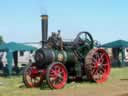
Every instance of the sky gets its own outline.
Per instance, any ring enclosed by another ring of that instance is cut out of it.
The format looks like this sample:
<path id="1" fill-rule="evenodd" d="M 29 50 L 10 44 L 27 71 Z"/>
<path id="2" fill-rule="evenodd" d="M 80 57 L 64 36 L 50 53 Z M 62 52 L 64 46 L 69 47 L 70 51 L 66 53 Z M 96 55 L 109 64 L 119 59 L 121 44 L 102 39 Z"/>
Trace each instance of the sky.
<path id="1" fill-rule="evenodd" d="M 59 28 L 61 31 L 61 35 L 63 39 L 74 39 L 78 33 L 82 31 L 86 31 L 90 32 L 95 40 L 97 40 L 102 43 L 106 43 L 112 41 L 120 39 L 127 40 L 128 42 L 128 0 L 0 0 L 0 35 L 2 35 L 6 43 L 7 42 L 13 41 L 18 42 L 37 42 L 41 41 L 41 26 L 40 15 L 43 14 L 48 14 L 49 18 L 49 29 L 48 27 L 49 33 L 48 33 L 50 37 L 51 32 L 56 32 Z"/>

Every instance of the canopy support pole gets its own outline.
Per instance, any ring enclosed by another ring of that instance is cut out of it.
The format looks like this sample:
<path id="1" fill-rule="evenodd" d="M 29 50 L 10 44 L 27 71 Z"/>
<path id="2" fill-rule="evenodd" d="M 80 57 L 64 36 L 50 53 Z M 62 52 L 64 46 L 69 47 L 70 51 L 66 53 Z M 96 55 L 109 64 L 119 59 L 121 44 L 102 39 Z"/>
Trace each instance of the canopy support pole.
<path id="1" fill-rule="evenodd" d="M 11 76 L 12 72 L 12 67 L 13 55 L 11 51 L 8 51 L 7 54 L 7 64 L 8 62 L 7 67 L 8 71 L 8 75 Z"/>
<path id="2" fill-rule="evenodd" d="M 125 57 L 125 48 L 121 48 L 121 55 L 122 53 L 121 62 L 121 67 L 124 67 L 125 65 L 124 59 Z"/>

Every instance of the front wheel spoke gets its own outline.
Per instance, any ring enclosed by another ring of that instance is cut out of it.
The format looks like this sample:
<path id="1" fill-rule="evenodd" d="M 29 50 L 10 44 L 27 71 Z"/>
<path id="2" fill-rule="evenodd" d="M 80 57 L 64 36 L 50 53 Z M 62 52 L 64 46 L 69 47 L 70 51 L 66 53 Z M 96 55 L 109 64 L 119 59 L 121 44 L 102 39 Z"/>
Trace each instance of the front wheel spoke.
<path id="1" fill-rule="evenodd" d="M 58 82 L 61 83 L 63 80 L 63 78 L 58 78 Z"/>
<path id="2" fill-rule="evenodd" d="M 34 85 L 35 83 L 35 81 L 33 77 L 32 80 L 31 80 Z"/>
<path id="3" fill-rule="evenodd" d="M 54 67 L 56 72 L 59 70 L 59 66 L 56 66 Z"/>
<path id="4" fill-rule="evenodd" d="M 66 71 L 62 70 L 61 69 L 60 74 L 64 74 L 65 72 Z"/>
<path id="5" fill-rule="evenodd" d="M 55 80 L 55 84 L 57 84 L 61 83 L 61 79 L 59 77 Z"/>
<path id="6" fill-rule="evenodd" d="M 54 85 L 56 85 L 56 80 L 52 80 L 51 83 Z"/>
<path id="7" fill-rule="evenodd" d="M 39 81 L 39 79 L 35 77 L 34 80 L 35 81 Z"/>
<path id="8" fill-rule="evenodd" d="M 53 69 L 52 68 L 51 73 L 56 74 L 56 70 Z"/>
<path id="9" fill-rule="evenodd" d="M 35 84 L 39 83 L 39 80 L 36 78 L 33 79 L 34 83 Z"/>
<path id="10" fill-rule="evenodd" d="M 52 82 L 56 80 L 56 77 L 49 77 L 50 82 Z"/>
<path id="11" fill-rule="evenodd" d="M 60 75 L 59 78 L 62 79 L 63 79 L 63 75 Z"/>
<path id="12" fill-rule="evenodd" d="M 61 68 L 58 68 L 57 71 L 58 74 L 61 70 Z"/>
<path id="13" fill-rule="evenodd" d="M 50 77 L 55 77 L 57 75 L 53 74 L 50 74 L 49 78 Z"/>

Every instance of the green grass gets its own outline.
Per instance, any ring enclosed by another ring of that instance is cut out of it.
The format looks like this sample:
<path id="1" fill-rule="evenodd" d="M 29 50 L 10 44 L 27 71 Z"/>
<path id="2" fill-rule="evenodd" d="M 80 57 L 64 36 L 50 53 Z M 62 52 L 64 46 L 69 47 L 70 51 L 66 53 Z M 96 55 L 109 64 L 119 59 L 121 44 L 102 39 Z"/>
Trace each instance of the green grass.
<path id="1" fill-rule="evenodd" d="M 0 96 L 56 96 L 56 93 L 62 93 L 62 91 L 65 95 L 66 94 L 65 91 L 68 92 L 69 90 L 84 89 L 88 90 L 92 89 L 96 89 L 97 87 L 101 88 L 99 87 L 107 87 L 112 86 L 113 82 L 115 85 L 116 83 L 117 82 L 121 80 L 127 80 L 128 78 L 128 68 L 115 68 L 111 70 L 111 76 L 110 74 L 109 79 L 106 83 L 102 84 L 99 84 L 87 82 L 75 83 L 75 82 L 67 84 L 64 89 L 58 90 L 52 90 L 48 88 L 48 87 L 47 85 L 44 89 L 43 87 L 39 88 L 26 88 L 23 83 L 22 80 L 22 76 L 13 76 L 8 78 L 6 77 L 0 77 Z M 70 96 L 72 96 L 71 93 Z M 69 96 L 68 94 L 67 96 Z"/>
<path id="2" fill-rule="evenodd" d="M 116 79 L 120 78 L 121 79 L 125 78 L 123 79 L 128 79 L 128 67 L 124 67 L 126 68 L 113 68 L 111 71 L 111 77 Z"/>

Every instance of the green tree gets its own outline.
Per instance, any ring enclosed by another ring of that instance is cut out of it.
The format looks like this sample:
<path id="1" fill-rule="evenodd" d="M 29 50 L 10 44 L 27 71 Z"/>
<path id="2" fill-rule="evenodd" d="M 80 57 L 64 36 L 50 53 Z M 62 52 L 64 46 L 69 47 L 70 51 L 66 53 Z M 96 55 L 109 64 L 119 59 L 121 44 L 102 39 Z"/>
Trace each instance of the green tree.
<path id="1" fill-rule="evenodd" d="M 3 36 L 0 35 L 0 44 L 4 43 Z"/>

